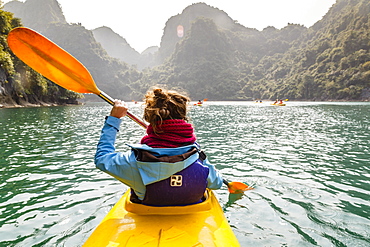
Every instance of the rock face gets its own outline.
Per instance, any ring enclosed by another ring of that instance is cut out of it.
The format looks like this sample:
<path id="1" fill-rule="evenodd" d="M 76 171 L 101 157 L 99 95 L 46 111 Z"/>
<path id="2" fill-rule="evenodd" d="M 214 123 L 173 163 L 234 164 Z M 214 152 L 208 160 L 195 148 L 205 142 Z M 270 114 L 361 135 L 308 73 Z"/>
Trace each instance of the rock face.
<path id="1" fill-rule="evenodd" d="M 39 32 L 43 32 L 50 23 L 56 23 L 67 24 L 66 20 L 63 14 L 62 9 L 59 3 L 55 0 L 28 0 L 24 2 L 14 1 L 9 2 L 4 5 L 4 10 L 9 12 L 14 13 L 15 17 L 21 18 L 23 25 Z"/>
<path id="2" fill-rule="evenodd" d="M 109 56 L 113 57 L 132 65 L 137 64 L 140 58 L 140 54 L 128 44 L 126 40 L 122 37 L 116 33 L 110 28 L 105 26 L 92 30 L 94 37 L 102 46 L 107 52 Z"/>

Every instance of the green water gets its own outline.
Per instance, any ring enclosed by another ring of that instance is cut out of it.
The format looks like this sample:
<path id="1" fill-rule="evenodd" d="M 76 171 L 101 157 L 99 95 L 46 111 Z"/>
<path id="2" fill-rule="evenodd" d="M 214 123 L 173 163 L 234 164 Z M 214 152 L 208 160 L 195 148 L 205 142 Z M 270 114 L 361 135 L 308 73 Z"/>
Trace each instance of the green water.
<path id="1" fill-rule="evenodd" d="M 192 107 L 191 116 L 198 140 L 212 163 L 231 181 L 239 181 L 253 185 L 256 189 L 247 192 L 240 198 L 231 197 L 225 188 L 215 192 L 234 231 L 242 246 L 370 246 L 370 170 L 369 166 L 370 132 L 370 103 L 322 103 L 290 102 L 284 107 L 271 106 L 267 103 L 233 102 L 208 102 L 202 107 Z M 84 106 L 0 109 L 0 170 L 1 174 L 0 211 L 0 246 L 81 246 L 101 220 L 127 188 L 114 179 L 94 168 L 93 157 L 105 115 L 109 113 L 110 106 L 104 103 L 91 103 Z M 143 129 L 127 118 L 121 126 L 117 146 L 119 151 L 127 150 L 125 143 L 137 143 L 144 133 Z M 141 117 L 142 109 L 137 105 L 131 104 L 131 112 Z"/>

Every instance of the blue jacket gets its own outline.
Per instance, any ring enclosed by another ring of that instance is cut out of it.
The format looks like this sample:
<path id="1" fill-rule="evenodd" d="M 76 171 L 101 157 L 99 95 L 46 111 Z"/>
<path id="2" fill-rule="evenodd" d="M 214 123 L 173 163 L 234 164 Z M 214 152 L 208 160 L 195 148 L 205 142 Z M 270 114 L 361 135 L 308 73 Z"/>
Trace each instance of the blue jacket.
<path id="1" fill-rule="evenodd" d="M 95 163 L 97 168 L 111 175 L 128 186 L 132 188 L 140 200 L 143 200 L 146 192 L 146 185 L 165 179 L 178 172 L 188 167 L 199 159 L 199 154 L 195 153 L 186 159 L 182 161 L 174 163 L 158 162 L 141 162 L 136 159 L 135 150 L 143 150 L 151 152 L 156 156 L 168 156 L 184 154 L 193 148 L 200 148 L 195 144 L 174 148 L 152 148 L 144 144 L 138 144 L 128 145 L 132 149 L 127 152 L 116 152 L 114 146 L 117 133 L 119 130 L 121 119 L 109 116 L 106 120 L 102 130 L 100 140 L 97 146 L 97 151 L 95 155 Z M 214 166 L 209 163 L 208 159 L 204 159 L 203 166 L 209 167 L 209 172 L 207 180 L 207 187 L 211 189 L 219 189 L 222 185 L 223 181 L 221 176 Z"/>

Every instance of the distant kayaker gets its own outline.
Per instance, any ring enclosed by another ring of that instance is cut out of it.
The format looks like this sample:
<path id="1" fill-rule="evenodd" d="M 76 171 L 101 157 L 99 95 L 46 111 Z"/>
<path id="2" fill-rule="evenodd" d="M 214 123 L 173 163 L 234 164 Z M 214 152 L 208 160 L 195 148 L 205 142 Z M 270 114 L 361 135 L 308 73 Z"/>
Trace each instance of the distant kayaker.
<path id="1" fill-rule="evenodd" d="M 149 124 L 146 135 L 141 139 L 140 144 L 127 145 L 132 149 L 126 153 L 116 152 L 114 146 L 117 133 L 120 127 L 121 120 L 127 113 L 127 104 L 120 100 L 116 100 L 110 114 L 105 121 L 95 157 L 95 163 L 98 168 L 119 180 L 131 188 L 131 200 L 148 205 L 187 205 L 201 202 L 206 188 L 219 189 L 222 185 L 223 181 L 222 177 L 200 149 L 196 141 L 193 126 L 188 122 L 187 111 L 187 106 L 190 101 L 189 97 L 174 91 L 157 88 L 148 91 L 144 100 L 144 118 Z"/>
<path id="2" fill-rule="evenodd" d="M 202 104 L 204 103 L 200 100 L 198 100 L 198 104 Z"/>

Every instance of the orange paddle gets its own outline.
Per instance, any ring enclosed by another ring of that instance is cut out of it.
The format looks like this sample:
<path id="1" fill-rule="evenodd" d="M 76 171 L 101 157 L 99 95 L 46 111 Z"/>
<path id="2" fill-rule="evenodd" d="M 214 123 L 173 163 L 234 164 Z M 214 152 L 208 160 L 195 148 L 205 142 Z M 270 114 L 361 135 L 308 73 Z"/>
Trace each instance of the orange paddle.
<path id="1" fill-rule="evenodd" d="M 252 187 L 247 185 L 241 182 L 229 182 L 225 180 L 223 180 L 224 184 L 228 186 L 228 189 L 230 193 L 235 194 L 239 194 L 245 192 L 243 191 L 251 190 L 254 188 Z"/>
<path id="2" fill-rule="evenodd" d="M 60 47 L 42 35 L 28 28 L 23 27 L 19 27 L 12 30 L 9 34 L 7 40 L 10 48 L 16 56 L 33 69 L 55 83 L 64 88 L 79 93 L 92 93 L 97 95 L 110 104 L 114 106 L 114 100 L 105 93 L 99 90 L 94 81 L 91 75 L 84 65 L 71 55 Z M 147 124 L 132 114 L 127 111 L 127 116 L 146 129 Z"/>

